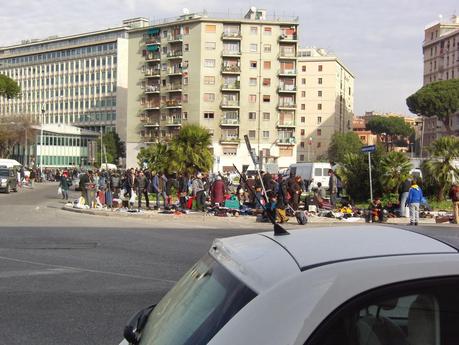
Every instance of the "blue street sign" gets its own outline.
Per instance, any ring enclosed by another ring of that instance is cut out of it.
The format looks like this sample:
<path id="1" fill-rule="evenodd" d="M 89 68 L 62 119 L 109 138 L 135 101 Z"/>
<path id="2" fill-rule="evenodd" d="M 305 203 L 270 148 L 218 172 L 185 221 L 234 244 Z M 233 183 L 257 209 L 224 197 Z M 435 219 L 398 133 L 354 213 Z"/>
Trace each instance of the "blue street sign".
<path id="1" fill-rule="evenodd" d="M 364 146 L 361 148 L 361 152 L 366 153 L 371 153 L 376 151 L 376 145 L 367 145 L 369 146 Z"/>

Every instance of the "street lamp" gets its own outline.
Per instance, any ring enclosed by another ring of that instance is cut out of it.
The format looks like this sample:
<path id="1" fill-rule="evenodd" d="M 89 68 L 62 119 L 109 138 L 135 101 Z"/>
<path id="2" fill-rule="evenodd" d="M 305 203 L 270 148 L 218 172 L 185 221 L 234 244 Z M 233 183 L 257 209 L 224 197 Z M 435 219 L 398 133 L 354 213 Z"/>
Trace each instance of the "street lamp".
<path id="1" fill-rule="evenodd" d="M 45 108 L 43 104 L 41 111 L 42 115 L 41 117 L 40 136 L 40 178 L 42 177 L 43 169 L 43 128 L 45 112 Z"/>

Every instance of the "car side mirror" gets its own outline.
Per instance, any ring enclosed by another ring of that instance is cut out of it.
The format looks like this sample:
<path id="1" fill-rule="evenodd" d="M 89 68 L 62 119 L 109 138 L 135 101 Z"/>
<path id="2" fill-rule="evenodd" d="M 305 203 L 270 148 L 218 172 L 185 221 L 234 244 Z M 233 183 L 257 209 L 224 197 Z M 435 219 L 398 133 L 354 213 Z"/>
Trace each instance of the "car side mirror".
<path id="1" fill-rule="evenodd" d="M 127 325 L 125 326 L 123 334 L 124 338 L 130 343 L 128 344 L 136 345 L 140 342 L 140 333 L 145 326 L 149 316 L 153 310 L 157 306 L 155 304 L 141 310 L 132 316 Z"/>

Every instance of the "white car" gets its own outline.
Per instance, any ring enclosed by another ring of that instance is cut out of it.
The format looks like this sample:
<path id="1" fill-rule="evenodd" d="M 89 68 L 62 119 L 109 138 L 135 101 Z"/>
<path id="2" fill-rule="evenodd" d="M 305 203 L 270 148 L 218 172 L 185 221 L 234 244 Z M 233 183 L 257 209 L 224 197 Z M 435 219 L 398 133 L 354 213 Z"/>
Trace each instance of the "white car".
<path id="1" fill-rule="evenodd" d="M 427 235 L 394 227 L 365 225 L 357 227 L 325 228 L 311 228 L 293 231 L 288 236 L 275 236 L 269 232 L 215 240 L 207 254 L 187 272 L 184 276 L 158 304 L 145 309 L 136 314 L 126 327 L 124 344 L 157 345 L 197 345 L 201 344 L 224 345 L 434 345 L 459 344 L 459 232 L 453 229 L 445 237 L 437 232 Z"/>

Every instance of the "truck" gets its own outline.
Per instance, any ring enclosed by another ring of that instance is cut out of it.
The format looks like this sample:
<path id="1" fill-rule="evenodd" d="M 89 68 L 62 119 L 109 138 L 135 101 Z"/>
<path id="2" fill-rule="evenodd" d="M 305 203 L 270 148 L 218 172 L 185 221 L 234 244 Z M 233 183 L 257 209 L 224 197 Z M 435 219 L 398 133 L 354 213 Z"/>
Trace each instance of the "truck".
<path id="1" fill-rule="evenodd" d="M 287 172 L 289 176 L 291 174 L 296 176 L 300 176 L 304 182 L 305 188 L 309 191 L 317 187 L 317 183 L 320 182 L 325 189 L 328 189 L 329 179 L 328 171 L 331 167 L 330 163 L 320 162 L 311 162 L 309 163 L 299 163 L 291 164 Z"/>

